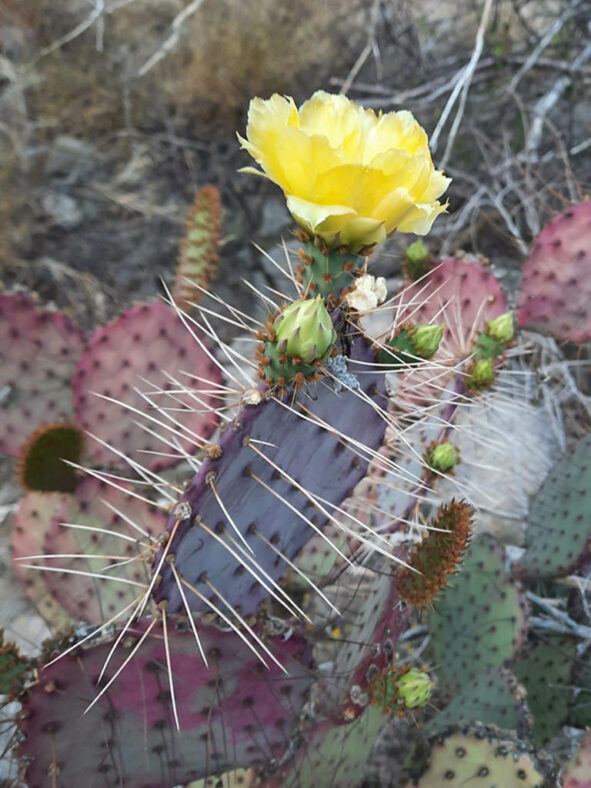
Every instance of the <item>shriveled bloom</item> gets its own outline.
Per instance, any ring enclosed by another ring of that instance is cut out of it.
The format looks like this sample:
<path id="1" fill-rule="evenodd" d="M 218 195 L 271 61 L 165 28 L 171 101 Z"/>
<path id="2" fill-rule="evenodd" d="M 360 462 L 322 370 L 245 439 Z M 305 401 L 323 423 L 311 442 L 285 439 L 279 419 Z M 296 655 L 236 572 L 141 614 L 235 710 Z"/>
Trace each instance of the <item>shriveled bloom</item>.
<path id="1" fill-rule="evenodd" d="M 267 177 L 283 189 L 289 210 L 299 225 L 312 234 L 317 234 L 330 246 L 345 245 L 354 250 L 382 241 L 395 230 L 423 235 L 429 231 L 434 219 L 448 207 L 437 200 L 445 191 L 450 180 L 433 167 L 426 133 L 409 111 L 402 111 L 376 115 L 373 110 L 365 110 L 344 96 L 318 91 L 298 109 L 292 98 L 275 95 L 266 100 L 255 98 L 250 103 L 246 139 L 239 136 L 240 142 L 263 169 L 248 167 L 243 170 Z"/>
<path id="2" fill-rule="evenodd" d="M 353 288 L 345 297 L 347 304 L 361 314 L 365 314 L 375 309 L 380 304 L 386 300 L 387 294 L 386 282 L 384 277 L 375 277 L 369 274 L 365 274 L 356 278 Z"/>

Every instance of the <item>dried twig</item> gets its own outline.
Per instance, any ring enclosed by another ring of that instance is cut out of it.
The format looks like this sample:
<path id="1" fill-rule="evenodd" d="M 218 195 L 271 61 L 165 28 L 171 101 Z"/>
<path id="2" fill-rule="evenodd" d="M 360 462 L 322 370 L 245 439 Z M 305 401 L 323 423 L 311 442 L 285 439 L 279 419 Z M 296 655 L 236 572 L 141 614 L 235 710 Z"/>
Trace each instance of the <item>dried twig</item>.
<path id="1" fill-rule="evenodd" d="M 170 26 L 170 32 L 168 36 L 156 51 L 144 64 L 137 72 L 137 77 L 142 77 L 147 73 L 158 63 L 169 54 L 171 50 L 175 47 L 179 39 L 182 27 L 186 20 L 196 13 L 204 0 L 192 0 L 173 20 Z"/>
<path id="2" fill-rule="evenodd" d="M 431 138 L 430 145 L 433 152 L 437 150 L 440 134 L 455 104 L 458 97 L 461 93 L 460 105 L 457 112 L 449 134 L 444 154 L 439 166 L 443 168 L 447 162 L 464 113 L 468 93 L 484 44 L 484 36 L 490 17 L 493 4 L 493 0 L 486 0 L 480 24 L 477 32 L 475 46 L 471 57 L 467 65 L 459 72 L 455 86 L 442 113 Z"/>

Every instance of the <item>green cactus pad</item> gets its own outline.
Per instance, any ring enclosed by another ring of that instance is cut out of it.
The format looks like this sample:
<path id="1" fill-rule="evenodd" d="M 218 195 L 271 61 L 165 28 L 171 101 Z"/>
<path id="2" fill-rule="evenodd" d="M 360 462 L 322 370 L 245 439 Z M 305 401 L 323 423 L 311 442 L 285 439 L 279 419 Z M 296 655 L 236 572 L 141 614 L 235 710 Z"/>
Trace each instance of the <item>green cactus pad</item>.
<path id="1" fill-rule="evenodd" d="M 79 463 L 83 445 L 83 435 L 80 429 L 74 425 L 66 423 L 56 423 L 42 426 L 30 436 L 20 454 L 18 468 L 19 481 L 26 491 L 53 492 L 73 492 L 77 482 L 76 470 L 67 462 Z"/>
<path id="2" fill-rule="evenodd" d="M 463 726 L 476 722 L 486 725 L 494 725 L 504 731 L 515 731 L 519 738 L 523 738 L 529 734 L 531 719 L 525 700 L 524 692 L 520 688 L 514 675 L 508 670 L 501 668 L 488 668 L 480 674 L 472 682 L 465 684 L 445 708 L 425 725 L 424 734 L 429 737 L 440 734 L 452 726 Z"/>
<path id="3" fill-rule="evenodd" d="M 570 677 L 576 644 L 574 640 L 563 637 L 552 637 L 534 645 L 526 655 L 515 662 L 513 666 L 516 677 L 526 689 L 528 706 L 533 716 L 533 736 L 536 747 L 540 748 L 553 738 L 567 718 L 572 691 Z"/>
<path id="4" fill-rule="evenodd" d="M 316 727 L 304 732 L 304 744 L 291 768 L 276 784 L 282 788 L 318 788 L 326 786 L 339 786 L 339 788 L 357 788 L 364 776 L 367 761 L 378 734 L 385 721 L 385 717 L 380 708 L 370 705 L 360 717 L 350 724 L 339 724 L 329 721 L 319 723 Z"/>
<path id="5" fill-rule="evenodd" d="M 433 659 L 438 666 L 440 680 L 456 692 L 460 691 L 486 668 L 502 666 L 515 656 L 523 640 L 526 627 L 525 603 L 517 586 L 506 574 L 504 552 L 496 540 L 489 535 L 482 535 L 473 541 L 465 556 L 460 572 L 435 602 L 429 621 Z"/>
<path id="6" fill-rule="evenodd" d="M 564 576 L 574 568 L 585 550 L 591 535 L 591 435 L 587 435 L 576 444 L 572 451 L 559 460 L 544 480 L 539 490 L 532 500 L 527 524 L 525 551 L 516 568 L 518 572 L 528 577 L 547 578 Z"/>
<path id="7" fill-rule="evenodd" d="M 488 730 L 488 736 L 483 731 L 481 736 L 456 733 L 450 736 L 440 743 L 435 743 L 432 748 L 430 761 L 427 771 L 417 780 L 406 784 L 405 788 L 413 786 L 420 788 L 511 788 L 543 788 L 544 778 L 542 774 L 536 767 L 532 754 L 512 738 L 504 737 L 501 732 Z"/>
<path id="8" fill-rule="evenodd" d="M 582 728 L 591 728 L 591 650 L 587 649 L 583 654 L 574 661 L 572 675 L 572 684 L 575 688 L 571 704 L 569 716 L 569 724 Z"/>
<path id="9" fill-rule="evenodd" d="M 21 656 L 16 646 L 12 643 L 4 641 L 4 630 L 0 628 L 0 695 L 6 695 L 12 698 L 18 697 L 24 689 L 25 680 L 30 667 L 29 660 Z"/>

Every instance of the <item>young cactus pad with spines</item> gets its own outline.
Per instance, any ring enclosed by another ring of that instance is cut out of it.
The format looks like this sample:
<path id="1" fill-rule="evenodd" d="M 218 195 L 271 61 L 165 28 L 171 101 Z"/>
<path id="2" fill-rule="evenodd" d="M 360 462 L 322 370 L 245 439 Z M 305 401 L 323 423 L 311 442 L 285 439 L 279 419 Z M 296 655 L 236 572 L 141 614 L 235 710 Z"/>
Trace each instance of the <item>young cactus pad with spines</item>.
<path id="1" fill-rule="evenodd" d="M 195 641 L 187 624 L 170 617 L 167 628 L 170 663 L 176 679 L 175 707 L 181 729 L 177 731 L 166 666 L 168 658 L 161 632 L 154 631 L 154 621 L 143 620 L 128 631 L 124 647 L 116 653 L 99 688 L 95 684 L 114 641 L 74 651 L 40 670 L 37 684 L 25 695 L 20 727 L 25 736 L 20 743 L 20 753 L 29 763 L 25 778 L 29 788 L 45 788 L 49 782 L 57 788 L 69 788 L 86 784 L 102 788 L 123 784 L 128 788 L 173 786 L 236 768 L 259 764 L 284 751 L 312 681 L 309 646 L 298 634 L 286 640 L 270 639 L 269 644 L 290 675 L 286 676 L 276 664 L 265 668 L 234 634 L 200 626 L 200 639 L 208 659 L 208 667 L 195 655 Z M 111 691 L 109 684 L 120 668 L 124 667 Z M 86 714 L 88 705 L 98 699 Z"/>
<path id="2" fill-rule="evenodd" d="M 72 404 L 71 383 L 77 359 L 83 348 L 83 339 L 80 331 L 66 315 L 37 307 L 30 295 L 24 293 L 0 294 L 0 451 L 15 456 L 31 432 L 45 423 L 72 420 Z"/>
<path id="3" fill-rule="evenodd" d="M 437 515 L 431 523 L 432 528 L 417 547 L 413 550 L 408 559 L 409 568 L 401 568 L 396 577 L 396 588 L 401 599 L 417 606 L 428 606 L 447 584 L 449 576 L 455 572 L 469 544 L 473 513 L 472 507 L 465 502 L 457 502 L 452 500 L 449 504 L 443 505 L 439 508 Z"/>
<path id="4" fill-rule="evenodd" d="M 185 230 L 180 247 L 179 263 L 172 292 L 173 301 L 184 309 L 189 308 L 191 303 L 199 302 L 203 295 L 199 287 L 206 288 L 214 277 L 220 239 L 220 227 L 221 211 L 219 190 L 209 183 L 198 190 L 194 202 L 189 211 Z"/>
<path id="5" fill-rule="evenodd" d="M 584 342 L 591 339 L 591 200 L 572 206 L 557 216 L 541 231 L 523 268 L 523 277 L 517 312 L 520 326 L 548 333 L 561 340 Z"/>

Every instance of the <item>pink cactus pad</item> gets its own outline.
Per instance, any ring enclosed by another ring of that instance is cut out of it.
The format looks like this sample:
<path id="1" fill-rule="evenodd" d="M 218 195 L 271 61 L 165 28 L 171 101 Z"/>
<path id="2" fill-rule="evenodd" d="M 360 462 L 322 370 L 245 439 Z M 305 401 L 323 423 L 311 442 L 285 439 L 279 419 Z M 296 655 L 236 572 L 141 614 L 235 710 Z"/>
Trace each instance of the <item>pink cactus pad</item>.
<path id="1" fill-rule="evenodd" d="M 435 267 L 425 278 L 406 287 L 394 300 L 394 318 L 393 335 L 406 323 L 445 323 L 446 327 L 438 350 L 432 359 L 403 373 L 400 377 L 397 393 L 397 404 L 402 410 L 413 413 L 419 408 L 433 405 L 441 399 L 443 389 L 451 383 L 453 375 L 451 368 L 471 355 L 473 339 L 485 328 L 487 322 L 508 311 L 507 300 L 490 268 L 474 258 L 453 258 L 446 259 Z"/>
<path id="2" fill-rule="evenodd" d="M 517 311 L 520 327 L 535 329 L 552 335 L 558 339 L 575 342 L 585 342 L 591 338 L 591 200 L 572 206 L 554 218 L 539 234 L 523 269 L 523 276 Z"/>
<path id="3" fill-rule="evenodd" d="M 70 319 L 61 313 L 37 307 L 29 293 L 0 294 L 0 451 L 17 457 L 20 448 L 30 433 L 44 423 L 71 420 L 73 408 L 71 392 L 71 381 L 75 366 L 84 344 L 82 334 Z"/>
<path id="4" fill-rule="evenodd" d="M 436 266 L 428 276 L 404 289 L 394 300 L 396 328 L 405 323 L 446 323 L 446 328 L 436 358 L 440 360 L 449 359 L 457 361 L 470 354 L 472 342 L 478 332 L 485 328 L 486 323 L 507 311 L 507 301 L 491 268 L 476 259 L 451 257 L 446 259 Z"/>
<path id="5" fill-rule="evenodd" d="M 34 555 L 42 555 L 45 536 L 54 518 L 65 519 L 73 501 L 70 495 L 59 493 L 46 493 L 30 492 L 21 500 L 13 522 L 12 537 L 12 551 L 14 572 L 22 584 L 24 590 L 37 611 L 54 630 L 65 628 L 72 623 L 72 619 L 53 597 L 47 584 L 48 572 L 27 568 L 23 564 L 43 565 L 43 560 L 16 560 Z"/>
<path id="6" fill-rule="evenodd" d="M 563 788 L 591 788 L 591 733 L 588 733 L 581 743 L 578 750 L 565 768 Z"/>
<path id="7" fill-rule="evenodd" d="M 104 575 L 104 579 L 69 573 L 45 572 L 46 583 L 57 602 L 76 620 L 81 620 L 89 624 L 99 624 L 112 617 L 136 599 L 143 589 L 136 584 L 147 584 L 150 578 L 149 571 L 152 558 L 149 537 L 156 541 L 166 527 L 166 517 L 156 506 L 150 507 L 142 501 L 95 478 L 86 478 L 78 487 L 66 517 L 55 516 L 46 530 L 43 546 L 47 556 L 81 553 L 84 558 L 45 559 L 45 565 Z M 61 525 L 63 521 L 104 530 L 92 531 Z M 116 568 L 104 571 L 111 564 L 120 564 Z M 135 524 L 143 533 L 133 527 L 129 521 Z M 120 537 L 104 531 L 111 531 L 124 537 Z M 113 556 L 104 559 L 98 556 Z M 118 482 L 121 487 L 125 487 L 124 483 Z"/>
<path id="8" fill-rule="evenodd" d="M 23 778 L 30 788 L 88 786 L 101 788 L 125 784 L 126 788 L 168 788 L 232 769 L 262 764 L 285 753 L 312 680 L 309 645 L 299 636 L 267 639 L 267 645 L 287 671 L 287 675 L 272 662 L 266 668 L 234 634 L 198 624 L 199 635 L 208 660 L 208 668 L 199 657 L 194 637 L 186 623 L 169 617 L 167 631 L 180 731 L 175 728 L 162 624 L 158 622 L 110 688 L 86 715 L 84 711 L 98 693 L 96 681 L 114 641 L 75 652 L 40 670 L 38 682 L 24 698 L 20 727 L 25 736 L 20 745 L 20 754 L 28 767 Z M 146 619 L 131 627 L 113 656 L 101 686 L 113 677 L 152 622 Z"/>
<path id="9" fill-rule="evenodd" d="M 215 429 L 218 420 L 214 411 L 215 401 L 210 394 L 199 391 L 210 389 L 220 380 L 218 369 L 185 327 L 173 309 L 160 300 L 131 308 L 106 326 L 97 330 L 90 338 L 87 349 L 79 359 L 73 382 L 75 411 L 80 426 L 111 446 L 151 469 L 158 469 L 174 463 L 177 459 L 147 454 L 137 450 L 156 451 L 179 455 L 178 451 L 133 423 L 138 420 L 170 442 L 176 440 L 175 434 L 130 409 L 135 408 L 148 416 L 155 416 L 185 436 L 181 441 L 184 450 L 193 452 L 199 437 L 205 442 Z M 121 466 L 123 462 L 113 451 L 88 437 L 87 448 L 93 462 L 109 466 Z M 183 429 L 160 414 L 136 392 L 135 388 L 150 395 L 155 406 L 167 409 L 171 417 L 183 425 Z M 174 393 L 181 387 L 168 379 L 164 373 L 172 374 L 179 383 L 193 391 L 193 395 Z M 129 409 L 99 397 L 94 393 L 126 403 Z M 171 391 L 171 394 L 155 393 L 157 389 Z M 196 379 L 211 381 L 210 385 Z"/>

